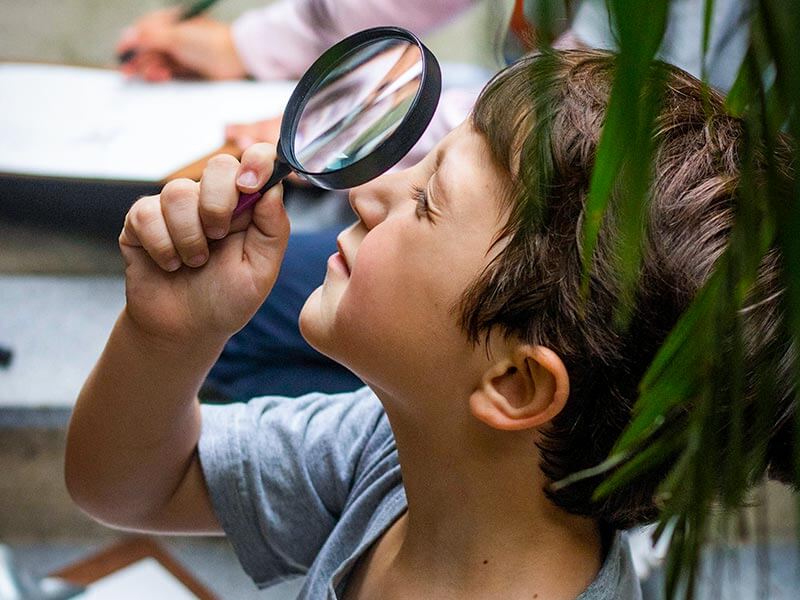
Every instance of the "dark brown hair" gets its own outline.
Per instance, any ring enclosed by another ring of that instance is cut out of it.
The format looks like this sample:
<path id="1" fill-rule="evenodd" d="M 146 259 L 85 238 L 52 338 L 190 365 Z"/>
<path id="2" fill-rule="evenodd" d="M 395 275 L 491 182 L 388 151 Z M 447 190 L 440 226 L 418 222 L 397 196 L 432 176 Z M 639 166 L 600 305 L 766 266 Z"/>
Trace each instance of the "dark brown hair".
<path id="1" fill-rule="evenodd" d="M 715 92 L 705 97 L 700 81 L 674 67 L 657 66 L 668 83 L 655 127 L 655 160 L 636 296 L 627 300 L 620 297 L 620 275 L 614 255 L 616 206 L 621 189 L 612 194 L 592 260 L 588 298 L 580 293 L 584 261 L 581 252 L 582 221 L 594 159 L 608 103 L 615 62 L 613 54 L 590 51 L 564 51 L 530 56 L 502 72 L 483 90 L 472 116 L 475 127 L 486 137 L 495 161 L 509 176 L 511 188 L 507 198 L 511 215 L 501 235 L 507 246 L 464 295 L 458 309 L 462 326 L 473 342 L 496 331 L 525 342 L 547 346 L 559 354 L 568 369 L 571 392 L 566 406 L 543 433 L 539 443 L 542 470 L 552 482 L 602 462 L 629 421 L 639 382 L 664 339 L 710 275 L 729 240 L 734 214 L 744 130 L 740 121 L 725 114 L 721 98 Z M 794 353 L 782 324 L 780 260 L 774 250 L 762 262 L 757 293 L 746 313 L 745 328 L 753 333 L 745 360 L 773 357 L 782 381 L 790 382 Z M 624 528 L 656 518 L 655 489 L 665 473 L 662 469 L 596 503 L 590 498 L 597 480 L 584 481 L 547 493 L 556 504 L 575 514 L 587 515 L 615 528 Z M 789 409 L 776 416 L 776 428 L 784 433 L 769 444 L 777 457 L 788 457 Z M 619 302 L 629 302 L 630 325 L 623 329 L 614 324 Z M 772 467 L 786 474 L 792 460 L 775 460 Z M 786 382 L 783 398 L 791 397 L 791 384 Z"/>

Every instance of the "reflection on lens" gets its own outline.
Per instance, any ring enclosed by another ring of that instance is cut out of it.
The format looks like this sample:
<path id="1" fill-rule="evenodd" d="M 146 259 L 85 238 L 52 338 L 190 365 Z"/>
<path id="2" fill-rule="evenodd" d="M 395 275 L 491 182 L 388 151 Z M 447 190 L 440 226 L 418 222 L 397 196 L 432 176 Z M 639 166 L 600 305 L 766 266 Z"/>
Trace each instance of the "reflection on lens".
<path id="1" fill-rule="evenodd" d="M 364 157 L 395 131 L 409 110 L 420 87 L 422 74 L 422 57 L 419 47 L 405 40 L 389 39 L 367 45 L 346 56 L 341 63 L 326 76 L 306 105 L 299 120 L 294 142 L 295 157 L 305 171 L 318 173 L 339 169 Z"/>

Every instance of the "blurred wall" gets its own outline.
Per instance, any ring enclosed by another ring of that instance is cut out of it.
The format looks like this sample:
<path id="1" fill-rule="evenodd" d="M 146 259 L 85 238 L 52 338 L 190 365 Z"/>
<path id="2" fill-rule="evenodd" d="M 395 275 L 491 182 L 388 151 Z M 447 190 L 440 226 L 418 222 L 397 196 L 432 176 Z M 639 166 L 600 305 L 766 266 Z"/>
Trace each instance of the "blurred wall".
<path id="1" fill-rule="evenodd" d="M 40 61 L 80 65 L 105 66 L 113 64 L 113 49 L 120 30 L 141 14 L 153 9 L 174 4 L 166 0 L 142 0 L 135 2 L 120 0 L 0 0 L 0 61 Z M 447 26 L 426 37 L 426 42 L 441 60 L 473 62 L 488 66 L 494 64 L 492 48 L 500 19 L 497 13 L 501 11 L 497 0 L 484 0 L 466 14 L 460 16 Z M 209 13 L 214 17 L 229 22 L 246 9 L 270 3 L 275 0 L 223 0 Z"/>

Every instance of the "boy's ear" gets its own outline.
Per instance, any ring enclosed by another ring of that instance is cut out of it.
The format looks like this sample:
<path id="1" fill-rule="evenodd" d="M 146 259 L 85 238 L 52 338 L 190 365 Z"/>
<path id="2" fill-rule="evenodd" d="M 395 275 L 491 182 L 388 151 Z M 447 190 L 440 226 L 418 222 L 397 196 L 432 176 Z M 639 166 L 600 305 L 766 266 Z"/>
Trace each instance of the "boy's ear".
<path id="1" fill-rule="evenodd" d="M 558 355 L 546 347 L 523 344 L 515 347 L 510 355 L 491 365 L 484 374 L 478 387 L 470 396 L 470 408 L 473 415 L 486 424 L 496 429 L 511 431 L 535 428 L 553 419 L 565 406 L 569 392 L 569 380 L 566 368 Z"/>

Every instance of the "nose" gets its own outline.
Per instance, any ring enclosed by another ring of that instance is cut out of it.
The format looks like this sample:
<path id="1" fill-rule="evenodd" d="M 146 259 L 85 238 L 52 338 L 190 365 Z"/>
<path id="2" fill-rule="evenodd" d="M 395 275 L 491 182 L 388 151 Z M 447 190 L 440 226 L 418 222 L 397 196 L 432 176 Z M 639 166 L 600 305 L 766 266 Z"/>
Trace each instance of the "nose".
<path id="1" fill-rule="evenodd" d="M 404 172 L 398 173 L 385 174 L 365 184 L 351 189 L 349 199 L 352 209 L 367 229 L 371 229 L 387 218 L 393 205 L 397 202 L 399 194 L 403 191 Z"/>

